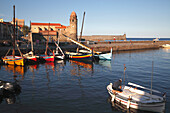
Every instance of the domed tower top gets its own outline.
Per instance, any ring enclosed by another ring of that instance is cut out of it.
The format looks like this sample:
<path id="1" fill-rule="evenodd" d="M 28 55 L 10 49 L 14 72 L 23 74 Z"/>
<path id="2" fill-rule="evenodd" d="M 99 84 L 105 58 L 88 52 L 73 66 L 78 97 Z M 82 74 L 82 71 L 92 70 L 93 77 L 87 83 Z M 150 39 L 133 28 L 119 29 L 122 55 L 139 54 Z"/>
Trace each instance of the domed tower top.
<path id="1" fill-rule="evenodd" d="M 77 16 L 75 12 L 73 11 L 70 16 L 71 17 L 76 17 Z"/>
<path id="2" fill-rule="evenodd" d="M 77 40 L 77 23 L 78 19 L 77 21 L 77 16 L 75 12 L 73 11 L 70 16 L 70 37 L 73 39 Z"/>

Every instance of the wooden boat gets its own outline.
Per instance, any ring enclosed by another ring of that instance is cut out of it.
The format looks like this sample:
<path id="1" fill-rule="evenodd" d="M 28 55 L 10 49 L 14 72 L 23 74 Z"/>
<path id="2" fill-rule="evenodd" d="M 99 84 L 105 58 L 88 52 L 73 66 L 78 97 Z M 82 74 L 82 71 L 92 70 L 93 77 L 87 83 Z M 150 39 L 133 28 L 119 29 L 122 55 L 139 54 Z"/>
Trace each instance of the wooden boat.
<path id="1" fill-rule="evenodd" d="M 24 62 L 25 62 L 24 58 L 21 56 L 23 55 L 19 56 L 15 56 L 15 44 L 16 46 L 15 39 L 15 28 L 16 30 L 15 26 L 16 28 L 15 21 L 15 6 L 13 6 L 14 14 L 14 20 L 13 18 L 14 23 L 13 21 L 14 25 L 13 24 L 14 28 L 13 31 L 13 37 L 11 33 L 11 37 L 13 38 L 13 51 L 12 55 L 8 56 L 7 55 L 8 54 L 10 50 L 8 50 L 8 51 L 5 57 L 2 58 L 2 59 L 5 64 L 12 65 L 17 65 L 24 66 Z M 17 47 L 20 53 L 21 54 L 21 50 L 20 52 L 18 45 Z M 9 28 L 8 31 L 10 32 Z"/>
<path id="2" fill-rule="evenodd" d="M 30 51 L 30 52 L 23 55 L 24 58 L 28 60 L 30 61 L 28 62 L 37 62 L 39 57 L 39 56 L 34 55 L 32 51 Z"/>
<path id="3" fill-rule="evenodd" d="M 165 109 L 165 95 L 163 96 L 156 95 L 150 94 L 143 90 L 149 89 L 142 86 L 132 83 L 129 82 L 127 86 L 123 86 L 122 92 L 114 90 L 112 87 L 112 83 L 110 83 L 107 87 L 108 92 L 111 96 L 112 100 L 112 102 L 116 101 L 121 103 L 122 104 L 127 106 L 127 108 L 131 108 L 143 110 L 155 112 L 163 112 Z M 162 94 L 161 92 L 154 90 L 151 91 L 157 93 Z"/>
<path id="4" fill-rule="evenodd" d="M 39 57 L 44 59 L 45 61 L 50 62 L 54 62 L 55 58 L 54 55 L 39 55 Z"/>
<path id="5" fill-rule="evenodd" d="M 17 56 L 13 57 L 12 55 L 10 56 L 6 56 L 3 58 L 2 59 L 5 64 L 12 65 L 17 65 L 24 66 L 24 60 L 25 62 L 24 58 L 20 57 L 21 56 Z"/>
<path id="6" fill-rule="evenodd" d="M 65 59 L 65 56 L 62 50 L 56 42 L 54 42 L 57 47 L 55 52 L 49 54 L 52 55 L 54 54 L 56 60 L 57 59 L 61 60 Z M 59 54 L 59 52 L 60 52 L 60 53 Z"/>
<path id="7" fill-rule="evenodd" d="M 67 58 L 75 60 L 92 60 L 92 53 L 87 54 L 79 53 L 71 52 L 67 52 L 65 53 Z"/>
<path id="8" fill-rule="evenodd" d="M 39 57 L 44 59 L 45 61 L 50 62 L 54 62 L 55 61 L 55 57 L 53 56 L 55 56 L 53 52 L 52 52 L 48 46 L 49 38 L 49 34 L 50 22 L 49 24 L 48 28 L 49 26 L 48 31 L 48 37 L 46 43 L 46 50 L 44 55 L 39 55 Z M 52 55 L 48 55 L 47 52 L 48 48 L 52 53 Z"/>
<path id="9" fill-rule="evenodd" d="M 36 63 L 38 61 L 39 57 L 40 56 L 34 55 L 33 43 L 32 34 L 31 32 L 31 51 L 29 53 L 23 54 L 23 57 L 28 60 L 28 62 L 32 63 Z"/>

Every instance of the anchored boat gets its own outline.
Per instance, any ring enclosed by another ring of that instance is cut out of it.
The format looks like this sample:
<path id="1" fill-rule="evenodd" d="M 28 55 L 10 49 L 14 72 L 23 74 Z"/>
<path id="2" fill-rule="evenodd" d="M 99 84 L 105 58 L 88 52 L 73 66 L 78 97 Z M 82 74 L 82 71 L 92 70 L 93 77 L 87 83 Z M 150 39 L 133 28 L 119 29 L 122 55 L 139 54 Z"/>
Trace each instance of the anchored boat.
<path id="1" fill-rule="evenodd" d="M 6 55 L 4 55 L 6 56 L 2 58 L 2 59 L 5 64 L 12 65 L 17 65 L 24 66 L 24 61 L 25 63 L 24 57 L 23 59 L 22 54 L 17 44 L 17 47 L 18 49 L 21 55 L 22 56 L 15 56 L 15 45 L 16 45 L 15 41 L 16 43 L 15 38 L 15 28 L 16 30 L 15 26 L 16 28 L 15 21 L 15 6 L 13 6 L 14 13 L 14 17 L 13 22 L 14 20 L 14 24 L 13 27 L 14 25 L 13 32 L 13 37 L 11 33 L 11 36 L 13 40 L 13 51 L 12 55 L 8 55 L 7 57 L 8 52 L 9 54 L 10 48 L 8 51 Z M 8 28 L 9 32 L 10 32 L 10 31 Z"/>
<path id="2" fill-rule="evenodd" d="M 121 78 L 120 80 L 114 83 L 115 84 L 110 83 L 107 87 L 108 93 L 109 93 L 111 97 L 111 101 L 114 102 L 118 102 L 123 105 L 127 106 L 127 109 L 131 108 L 143 110 L 155 112 L 163 112 L 165 109 L 166 93 L 164 93 L 164 94 L 159 91 L 155 90 L 152 89 L 152 85 L 151 84 L 151 89 L 145 87 L 134 83 L 128 82 L 128 84 L 126 85 L 121 85 Z M 126 69 L 126 67 L 125 66 L 124 69 L 124 73 Z"/>
<path id="3" fill-rule="evenodd" d="M 164 48 L 170 48 L 170 44 L 165 44 L 161 46 Z"/>
<path id="4" fill-rule="evenodd" d="M 143 110 L 155 112 L 163 112 L 165 109 L 165 95 L 161 96 L 150 94 L 142 90 L 147 89 L 144 87 L 130 82 L 129 81 L 128 86 L 123 86 L 124 88 L 120 91 L 114 90 L 112 87 L 112 83 L 110 83 L 107 87 L 108 92 L 111 96 L 112 99 L 111 100 L 112 102 L 116 101 L 121 103 L 122 104 L 127 106 L 127 108 L 131 108 Z M 152 91 L 156 93 L 162 94 L 161 92 L 154 90 Z M 135 88 L 133 87 L 134 85 L 135 87 Z"/>

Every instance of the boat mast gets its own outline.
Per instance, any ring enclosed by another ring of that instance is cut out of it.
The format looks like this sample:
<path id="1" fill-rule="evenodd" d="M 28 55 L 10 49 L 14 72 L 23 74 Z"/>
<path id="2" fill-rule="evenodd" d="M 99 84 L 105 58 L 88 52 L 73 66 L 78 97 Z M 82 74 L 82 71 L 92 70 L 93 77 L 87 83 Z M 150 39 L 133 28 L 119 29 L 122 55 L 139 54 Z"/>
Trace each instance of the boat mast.
<path id="1" fill-rule="evenodd" d="M 79 41 L 81 41 L 83 29 L 84 21 L 85 15 L 85 11 L 83 17 L 83 18 L 81 31 Z"/>
<path id="2" fill-rule="evenodd" d="M 48 29 L 48 35 L 46 43 L 46 48 L 45 55 L 47 55 L 48 44 L 49 40 L 49 32 L 50 24 L 49 22 Z"/>
<path id="3" fill-rule="evenodd" d="M 13 53 L 12 54 L 15 59 L 15 4 L 13 7 L 13 17 L 14 15 L 13 20 L 13 25 L 14 23 L 13 28 Z"/>
<path id="4" fill-rule="evenodd" d="M 33 40 L 31 28 L 31 20 L 30 22 L 30 33 L 31 43 L 31 47 L 32 53 L 34 51 L 33 46 Z"/>
<path id="5" fill-rule="evenodd" d="M 80 38 L 78 38 L 78 42 L 80 42 L 82 37 L 83 28 L 85 15 L 85 11 L 83 17 L 81 32 L 80 33 Z M 77 52 L 79 52 L 79 47 L 78 45 Z"/>
<path id="6" fill-rule="evenodd" d="M 152 98 L 152 87 L 153 75 L 153 64 L 154 62 L 152 60 L 152 70 L 151 83 L 151 88 L 150 93 Z"/>

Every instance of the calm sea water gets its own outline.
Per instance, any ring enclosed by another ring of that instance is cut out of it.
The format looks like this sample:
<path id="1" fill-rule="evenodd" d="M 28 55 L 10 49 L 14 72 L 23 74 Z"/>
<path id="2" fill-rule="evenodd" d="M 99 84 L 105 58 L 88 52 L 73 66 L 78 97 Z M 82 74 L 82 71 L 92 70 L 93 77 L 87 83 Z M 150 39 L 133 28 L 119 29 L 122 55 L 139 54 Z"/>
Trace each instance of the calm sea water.
<path id="1" fill-rule="evenodd" d="M 154 41 L 152 40 L 156 38 L 126 38 L 127 41 L 131 41 L 129 40 L 134 41 Z M 170 38 L 159 38 L 159 41 L 170 41 Z M 105 40 L 106 42 L 111 41 L 109 42 L 114 42 L 114 40 Z M 121 41 L 125 41 L 123 40 L 118 40 Z"/>
<path id="2" fill-rule="evenodd" d="M 112 107 L 112 105 L 109 101 L 109 96 L 106 87 L 110 82 L 113 82 L 123 77 L 123 69 L 125 64 L 127 68 L 126 73 L 126 81 L 130 81 L 150 88 L 151 82 L 152 68 L 153 66 L 153 89 L 160 90 L 158 91 L 166 92 L 167 96 L 166 109 L 166 113 L 170 113 L 170 108 L 167 107 L 170 106 L 170 49 L 157 49 L 159 50 L 136 51 L 127 52 L 121 53 L 114 53 L 111 61 L 101 61 L 90 64 L 68 60 L 64 61 L 57 61 L 54 63 L 48 63 L 36 65 L 30 65 L 23 67 L 18 66 L 14 68 L 13 66 L 0 66 L 0 79 L 7 81 L 13 81 L 17 80 L 22 88 L 20 94 L 12 98 L 13 104 L 8 104 L 7 101 L 8 98 L 3 98 L 0 104 L 0 113 L 71 113 L 69 112 L 76 113 L 117 113 L 128 112 L 124 109 Z M 146 113 L 143 111 L 135 111 L 141 113 Z"/>
<path id="3" fill-rule="evenodd" d="M 126 37 L 127 41 L 133 40 L 131 41 L 147 41 L 145 40 L 149 41 L 151 41 L 156 38 L 127 38 Z M 169 41 L 170 39 L 170 38 L 159 38 L 160 41 Z"/>

